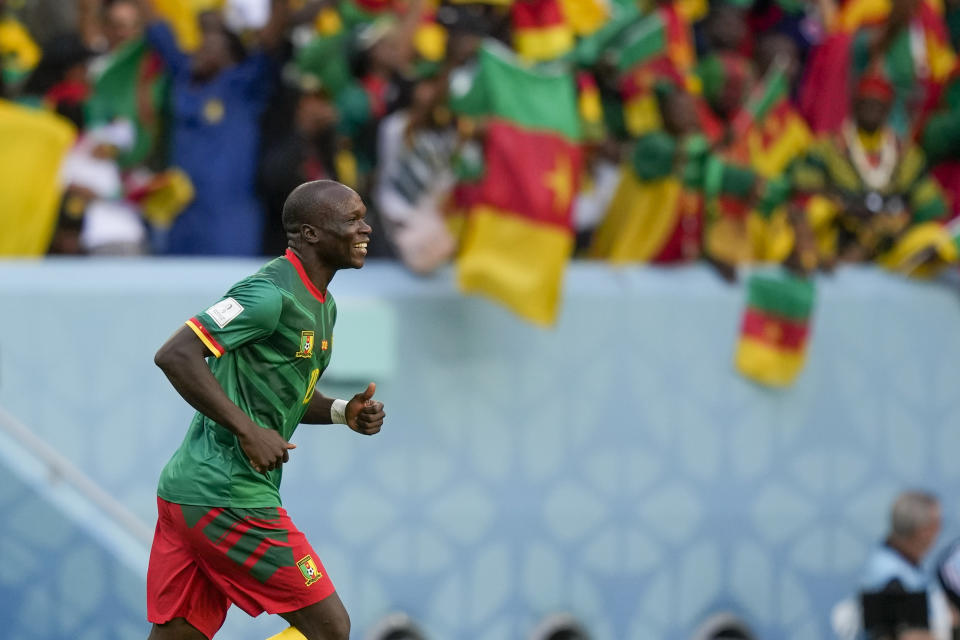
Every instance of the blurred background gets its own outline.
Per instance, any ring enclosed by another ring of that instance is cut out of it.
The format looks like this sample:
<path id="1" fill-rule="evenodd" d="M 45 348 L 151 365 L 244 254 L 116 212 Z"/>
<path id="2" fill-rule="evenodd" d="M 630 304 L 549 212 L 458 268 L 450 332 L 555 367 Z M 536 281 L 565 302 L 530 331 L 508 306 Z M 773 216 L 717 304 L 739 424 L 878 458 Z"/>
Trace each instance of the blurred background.
<path id="1" fill-rule="evenodd" d="M 283 484 L 284 505 L 317 549 L 353 619 L 353 637 L 374 640 L 600 640 L 953 638 L 960 623 L 960 394 L 960 277 L 960 87 L 955 47 L 960 40 L 960 5 L 950 0 L 318 0 L 0 0 L 0 506 L 0 636 L 13 639 L 146 638 L 145 577 L 159 471 L 183 437 L 192 412 L 153 365 L 153 353 L 179 325 L 286 247 L 279 219 L 286 194 L 305 180 L 338 179 L 362 194 L 375 232 L 365 269 L 338 274 L 331 288 L 338 304 L 337 350 L 319 389 L 346 398 L 373 380 L 389 414 L 384 432 L 369 440 L 332 427 L 301 426 Z M 261 640 L 285 628 L 282 620 L 231 611 L 222 637 Z"/>

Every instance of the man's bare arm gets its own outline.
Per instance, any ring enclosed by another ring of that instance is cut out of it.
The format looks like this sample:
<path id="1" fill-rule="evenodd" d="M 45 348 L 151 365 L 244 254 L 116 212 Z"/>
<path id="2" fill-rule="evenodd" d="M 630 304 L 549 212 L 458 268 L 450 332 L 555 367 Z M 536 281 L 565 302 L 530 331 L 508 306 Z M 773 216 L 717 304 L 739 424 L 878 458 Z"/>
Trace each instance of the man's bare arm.
<path id="1" fill-rule="evenodd" d="M 278 432 L 261 427 L 252 421 L 227 395 L 207 365 L 206 358 L 213 355 L 191 330 L 183 326 L 157 350 L 154 360 L 180 395 L 195 409 L 212 420 L 228 429 L 237 436 L 253 467 L 260 472 L 276 468 L 289 459 L 288 450 L 296 447 L 286 442 Z"/>

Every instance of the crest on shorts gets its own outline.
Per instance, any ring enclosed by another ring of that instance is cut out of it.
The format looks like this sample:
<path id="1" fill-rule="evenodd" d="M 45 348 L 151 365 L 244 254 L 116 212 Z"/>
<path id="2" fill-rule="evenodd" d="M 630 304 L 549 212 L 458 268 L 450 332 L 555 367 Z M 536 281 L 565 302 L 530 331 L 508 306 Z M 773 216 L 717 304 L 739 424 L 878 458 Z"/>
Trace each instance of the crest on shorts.
<path id="1" fill-rule="evenodd" d="M 294 355 L 299 358 L 308 358 L 313 355 L 314 345 L 314 332 L 305 330 L 301 332 L 300 350 Z"/>
<path id="2" fill-rule="evenodd" d="M 297 565 L 301 572 L 305 580 L 306 585 L 309 586 L 321 579 L 323 577 L 321 573 L 310 555 L 308 555 L 297 561 Z"/>

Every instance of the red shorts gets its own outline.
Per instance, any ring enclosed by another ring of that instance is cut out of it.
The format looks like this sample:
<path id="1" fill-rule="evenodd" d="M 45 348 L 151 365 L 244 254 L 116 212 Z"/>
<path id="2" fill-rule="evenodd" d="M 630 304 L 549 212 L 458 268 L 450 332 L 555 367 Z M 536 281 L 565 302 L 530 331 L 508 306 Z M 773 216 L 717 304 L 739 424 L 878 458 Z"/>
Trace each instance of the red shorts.
<path id="1" fill-rule="evenodd" d="M 158 519 L 150 557 L 147 581 L 147 617 L 150 622 L 161 624 L 181 616 L 210 639 L 221 627 L 231 604 L 235 604 L 252 617 L 265 611 L 271 614 L 292 612 L 317 602 L 334 593 L 334 587 L 315 552 L 282 507 L 242 509 L 180 505 L 158 498 Z"/>

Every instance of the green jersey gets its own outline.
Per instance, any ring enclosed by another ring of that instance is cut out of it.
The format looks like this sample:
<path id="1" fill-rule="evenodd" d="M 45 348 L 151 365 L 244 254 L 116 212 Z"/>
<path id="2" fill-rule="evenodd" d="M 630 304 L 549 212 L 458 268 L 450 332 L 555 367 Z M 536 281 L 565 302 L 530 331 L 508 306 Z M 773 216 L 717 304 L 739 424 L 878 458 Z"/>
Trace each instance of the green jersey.
<path id="1" fill-rule="evenodd" d="M 332 297 L 319 291 L 309 280 L 297 256 L 288 249 L 287 254 L 268 263 L 259 272 L 235 284 L 222 299 L 186 323 L 217 358 L 210 361 L 210 369 L 230 399 L 261 427 L 277 431 L 288 441 L 306 412 L 318 379 L 331 360 L 333 327 L 337 311 Z M 241 508 L 280 506 L 279 488 L 282 468 L 259 474 L 254 470 L 233 432 L 198 412 L 194 417 L 183 442 L 161 473 L 157 495 L 168 501 L 183 504 Z"/>

